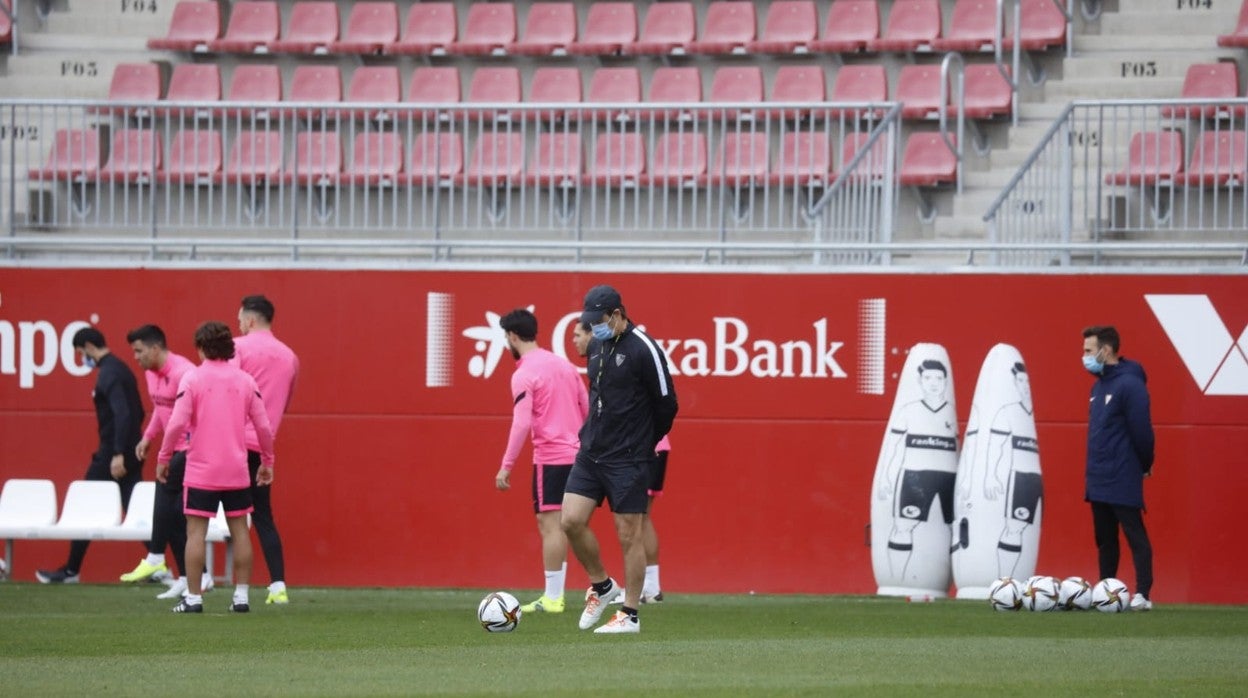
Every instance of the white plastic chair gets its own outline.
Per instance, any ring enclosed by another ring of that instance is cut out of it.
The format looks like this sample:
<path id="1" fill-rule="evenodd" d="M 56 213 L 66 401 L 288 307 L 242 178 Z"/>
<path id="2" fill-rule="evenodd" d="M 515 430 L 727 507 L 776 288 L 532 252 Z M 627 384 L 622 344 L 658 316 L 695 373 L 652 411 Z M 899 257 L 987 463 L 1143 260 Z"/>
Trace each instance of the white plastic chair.
<path id="1" fill-rule="evenodd" d="M 114 481 L 79 480 L 70 483 L 59 521 L 40 537 L 70 540 L 92 540 L 105 539 L 120 526 L 122 515 L 121 497 L 119 485 Z"/>
<path id="2" fill-rule="evenodd" d="M 153 481 L 141 481 L 134 486 L 124 520 L 119 527 L 107 533 L 107 538 L 113 540 L 127 540 L 146 541 L 151 539 L 153 524 L 153 513 L 157 483 Z"/>
<path id="3" fill-rule="evenodd" d="M 56 521 L 57 501 L 55 486 L 51 480 L 41 479 L 11 479 L 6 481 L 0 494 L 0 538 L 5 538 L 5 567 L 11 575 L 13 568 L 13 547 L 15 539 L 40 538 L 39 532 L 51 528 Z"/>

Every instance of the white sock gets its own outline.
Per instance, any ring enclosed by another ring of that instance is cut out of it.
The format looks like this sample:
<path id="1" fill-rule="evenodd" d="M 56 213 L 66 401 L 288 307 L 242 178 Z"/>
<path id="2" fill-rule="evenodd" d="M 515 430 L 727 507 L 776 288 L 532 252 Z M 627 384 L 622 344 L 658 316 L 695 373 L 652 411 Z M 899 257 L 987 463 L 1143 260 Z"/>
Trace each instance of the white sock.
<path id="1" fill-rule="evenodd" d="M 278 581 L 270 584 L 269 587 L 269 591 L 272 593 L 277 593 L 282 592 L 286 590 L 286 586 L 284 581 Z"/>
<path id="2" fill-rule="evenodd" d="M 643 594 L 648 595 L 657 594 L 661 589 L 659 579 L 659 564 L 645 566 L 645 577 L 643 585 Z"/>
<path id="3" fill-rule="evenodd" d="M 145 559 L 146 563 L 153 566 L 158 566 L 165 563 L 165 555 L 162 553 L 149 553 Z"/>
<path id="4" fill-rule="evenodd" d="M 193 595 L 188 593 L 184 596 L 185 602 L 189 605 L 202 605 L 203 601 L 202 595 Z"/>
<path id="5" fill-rule="evenodd" d="M 210 572 L 203 572 L 201 579 L 201 585 L 203 589 L 208 589 L 216 585 Z"/>
<path id="6" fill-rule="evenodd" d="M 249 584 L 236 584 L 233 596 L 233 602 L 236 604 L 249 604 Z"/>
<path id="7" fill-rule="evenodd" d="M 567 564 L 565 561 L 559 570 L 547 570 L 544 572 L 545 576 L 545 596 L 552 599 L 557 599 L 564 595 Z"/>

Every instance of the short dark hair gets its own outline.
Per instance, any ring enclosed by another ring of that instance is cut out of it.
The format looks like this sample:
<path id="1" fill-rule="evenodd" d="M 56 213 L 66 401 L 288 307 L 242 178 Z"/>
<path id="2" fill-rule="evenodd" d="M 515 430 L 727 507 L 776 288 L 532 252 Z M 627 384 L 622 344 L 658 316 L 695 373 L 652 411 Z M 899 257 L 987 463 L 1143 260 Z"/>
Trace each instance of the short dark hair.
<path id="1" fill-rule="evenodd" d="M 196 348 L 203 352 L 205 358 L 211 360 L 228 360 L 233 358 L 235 354 L 235 345 L 229 328 L 223 323 L 216 321 L 209 321 L 200 325 L 194 333 L 194 343 Z"/>
<path id="2" fill-rule="evenodd" d="M 947 377 L 948 373 L 947 369 L 942 362 L 933 359 L 929 359 L 923 361 L 918 368 L 918 371 L 921 375 L 924 371 L 931 370 L 938 370 Z"/>
<path id="3" fill-rule="evenodd" d="M 530 342 L 536 340 L 538 329 L 538 321 L 534 314 L 526 309 L 521 308 L 511 311 L 499 319 L 499 326 L 506 332 L 513 332 L 523 341 Z"/>
<path id="4" fill-rule="evenodd" d="M 1027 367 L 1023 365 L 1023 361 L 1015 361 L 1013 366 L 1010 367 L 1010 373 L 1011 373 L 1017 376 L 1018 374 L 1027 372 Z"/>
<path id="5" fill-rule="evenodd" d="M 85 327 L 76 331 L 71 341 L 74 348 L 81 350 L 88 342 L 98 348 L 103 348 L 107 347 L 104 335 L 97 329 L 93 327 Z"/>
<path id="6" fill-rule="evenodd" d="M 139 341 L 148 346 L 158 346 L 162 348 L 167 348 L 166 335 L 160 327 L 152 324 L 147 324 L 131 330 L 126 337 L 128 344 L 132 344 L 137 341 Z"/>
<path id="7" fill-rule="evenodd" d="M 241 308 L 246 311 L 256 313 L 263 317 L 268 324 L 273 321 L 275 310 L 273 303 L 263 295 L 251 295 L 243 298 L 241 302 Z"/>
<path id="8" fill-rule="evenodd" d="M 592 328 L 590 324 L 583 321 L 579 323 L 581 329 L 586 332 L 591 332 Z"/>
<path id="9" fill-rule="evenodd" d="M 1115 354 L 1119 353 L 1120 341 L 1120 337 L 1118 332 L 1114 326 L 1089 326 L 1082 331 L 1082 335 L 1085 339 L 1089 337 L 1095 337 L 1100 345 L 1108 345 Z"/>

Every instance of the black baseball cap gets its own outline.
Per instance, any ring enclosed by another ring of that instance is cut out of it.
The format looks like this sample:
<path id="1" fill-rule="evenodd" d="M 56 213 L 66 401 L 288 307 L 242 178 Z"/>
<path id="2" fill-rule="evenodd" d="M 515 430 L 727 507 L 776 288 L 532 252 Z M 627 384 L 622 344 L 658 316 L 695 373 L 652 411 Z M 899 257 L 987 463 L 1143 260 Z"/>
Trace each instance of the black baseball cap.
<path id="1" fill-rule="evenodd" d="M 602 322 L 602 317 L 623 306 L 620 294 L 612 287 L 608 285 L 599 285 L 590 289 L 585 296 L 583 312 L 581 318 L 582 322 L 592 325 Z"/>

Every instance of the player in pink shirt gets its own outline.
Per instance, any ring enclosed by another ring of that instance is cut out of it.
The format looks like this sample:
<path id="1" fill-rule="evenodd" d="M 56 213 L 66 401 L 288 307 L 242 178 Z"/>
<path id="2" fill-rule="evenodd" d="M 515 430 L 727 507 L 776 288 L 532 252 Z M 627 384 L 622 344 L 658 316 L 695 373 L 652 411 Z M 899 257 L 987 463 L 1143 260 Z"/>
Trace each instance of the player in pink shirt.
<path id="1" fill-rule="evenodd" d="M 189 433 L 169 436 L 175 442 L 167 482 L 157 487 L 153 505 L 152 532 L 148 555 L 131 572 L 121 575 L 121 582 L 138 582 L 168 574 L 165 557 L 166 546 L 172 549 L 177 571 L 185 576 L 186 521 L 182 508 L 182 490 Z M 137 458 L 143 460 L 152 443 L 161 439 L 170 416 L 182 377 L 195 366 L 186 358 L 167 349 L 166 335 L 159 326 L 147 324 L 133 330 L 126 335 L 136 361 L 144 371 L 148 393 L 153 405 L 152 415 L 135 450 Z M 178 598 L 186 588 L 186 580 L 175 576 L 169 589 L 156 598 Z M 204 581 L 205 588 L 210 585 L 211 578 L 209 574 Z"/>
<path id="2" fill-rule="evenodd" d="M 235 364 L 254 378 L 260 389 L 273 434 L 276 435 L 293 393 L 299 370 L 299 360 L 293 351 L 273 335 L 271 328 L 275 310 L 272 302 L 262 295 L 252 295 L 242 299 L 238 317 L 240 336 L 235 338 L 236 355 Z M 259 444 L 254 431 L 249 427 L 247 435 L 248 462 L 252 477 L 252 499 L 254 507 L 252 523 L 258 537 L 271 579 L 265 604 L 288 604 L 288 594 L 285 582 L 284 557 L 281 538 L 275 523 L 271 500 L 271 487 L 257 485 L 255 476 L 261 463 Z"/>
<path id="3" fill-rule="evenodd" d="M 565 609 L 564 592 L 568 543 L 559 523 L 565 485 L 579 446 L 578 432 L 588 412 L 587 389 L 576 368 L 568 361 L 537 345 L 537 319 L 529 310 L 516 309 L 498 321 L 517 364 L 511 380 L 513 416 L 507 448 L 495 481 L 497 489 L 504 491 L 510 489 L 510 474 L 526 439 L 531 436 L 533 444 L 532 500 L 540 536 L 545 577 L 545 591 L 540 598 L 521 607 L 522 612 L 560 613 Z"/>
<path id="4" fill-rule="evenodd" d="M 228 363 L 235 351 L 229 328 L 220 322 L 206 322 L 197 329 L 193 339 L 204 363 L 184 376 L 166 430 L 172 434 L 193 433 L 187 453 L 184 483 L 184 508 L 187 519 L 187 569 L 202 570 L 205 559 L 205 540 L 209 519 L 215 516 L 219 507 L 224 510 L 233 544 L 236 586 L 230 611 L 249 612 L 248 585 L 252 563 L 252 550 L 245 516 L 252 511 L 251 490 L 244 430 L 249 423 L 255 430 L 263 458 L 255 480 L 266 487 L 273 479 L 273 437 L 263 403 L 254 378 Z M 188 593 L 173 610 L 179 613 L 203 613 L 202 591 L 198 575 L 188 575 Z M 167 482 L 175 439 L 165 439 L 158 456 L 157 481 Z"/>

